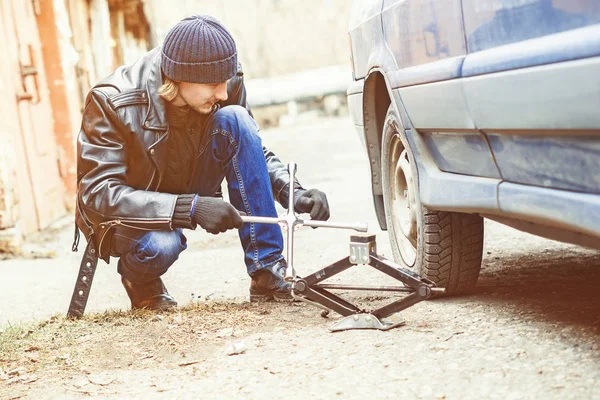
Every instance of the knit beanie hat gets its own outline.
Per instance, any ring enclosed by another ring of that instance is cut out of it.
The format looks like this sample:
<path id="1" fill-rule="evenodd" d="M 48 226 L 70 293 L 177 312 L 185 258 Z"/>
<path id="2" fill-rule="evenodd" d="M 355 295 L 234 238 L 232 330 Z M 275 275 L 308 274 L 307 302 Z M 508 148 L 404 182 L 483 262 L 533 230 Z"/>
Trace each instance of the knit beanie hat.
<path id="1" fill-rule="evenodd" d="M 196 83 L 216 83 L 225 82 L 237 73 L 237 52 L 234 40 L 231 35 L 221 23 L 213 17 L 205 15 L 197 15 L 185 18 L 173 27 L 166 35 L 162 48 L 161 68 L 164 75 L 172 80 Z"/>

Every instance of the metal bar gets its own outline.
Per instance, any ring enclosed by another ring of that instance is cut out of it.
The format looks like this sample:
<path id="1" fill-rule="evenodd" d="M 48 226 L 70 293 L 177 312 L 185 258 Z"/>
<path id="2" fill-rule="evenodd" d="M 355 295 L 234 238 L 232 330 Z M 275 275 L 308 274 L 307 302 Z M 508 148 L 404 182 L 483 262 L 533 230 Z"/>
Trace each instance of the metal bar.
<path id="1" fill-rule="evenodd" d="M 329 308 L 319 303 L 309 299 L 308 297 L 302 296 L 298 296 L 295 294 L 293 294 L 293 298 L 296 300 L 301 301 L 307 304 L 320 308 L 328 313 L 331 311 Z"/>
<path id="2" fill-rule="evenodd" d="M 330 228 L 347 229 L 354 230 L 360 232 L 368 232 L 368 223 L 340 223 L 325 221 L 309 220 L 305 220 L 301 221 L 302 225 L 310 227 L 319 227 Z"/>
<path id="3" fill-rule="evenodd" d="M 272 217 L 250 216 L 241 216 L 243 222 L 246 223 L 252 223 L 273 224 L 279 224 L 284 221 L 285 221 L 285 219 L 276 217 Z"/>
<path id="4" fill-rule="evenodd" d="M 326 221 L 306 220 L 297 219 L 299 225 L 311 227 L 319 227 L 343 229 L 349 229 L 361 232 L 364 232 L 368 231 L 368 223 L 339 223 Z M 241 216 L 244 223 L 251 223 L 274 224 L 280 224 L 286 221 L 286 218 L 277 217 L 245 216 Z"/>
<path id="5" fill-rule="evenodd" d="M 286 274 L 291 273 L 292 282 L 296 280 L 296 274 L 293 257 L 295 225 L 297 222 L 297 218 L 295 213 L 294 204 L 295 180 L 295 175 L 297 168 L 296 162 L 291 162 L 288 164 L 289 180 L 288 208 L 286 218 L 284 218 L 287 229 L 287 257 L 288 269 L 286 270 Z M 291 294 L 293 299 L 297 298 L 292 287 Z"/>
<path id="6" fill-rule="evenodd" d="M 350 309 L 354 309 L 357 312 L 364 312 L 364 310 L 359 309 L 357 306 L 332 293 L 326 290 L 316 287 L 312 286 L 314 287 L 309 288 L 312 289 L 316 292 L 331 299 L 332 300 Z"/>
<path id="7" fill-rule="evenodd" d="M 332 284 L 316 284 L 311 287 L 316 288 L 328 289 L 343 290 L 348 290 L 371 291 L 399 292 L 406 292 L 411 293 L 415 291 L 415 289 L 407 287 L 395 286 L 358 286 L 354 285 Z"/>
<path id="8" fill-rule="evenodd" d="M 301 293 L 307 297 L 310 300 L 317 302 L 338 313 L 343 316 L 348 316 L 361 311 L 354 306 L 348 307 L 314 290 L 307 286 Z"/>
<path id="9" fill-rule="evenodd" d="M 296 278 L 295 265 L 293 257 L 294 255 L 294 227 L 288 225 L 287 232 L 287 260 L 288 268 L 291 272 L 291 275 L 294 281 Z M 293 292 L 292 295 L 293 297 Z"/>
<path id="10" fill-rule="evenodd" d="M 401 269 L 395 266 L 394 264 L 382 257 L 380 257 L 374 254 L 370 254 L 369 258 L 370 260 L 369 265 L 378 270 L 406 284 L 412 288 L 415 289 L 423 284 L 420 277 L 412 271 L 405 269 Z"/>
<path id="11" fill-rule="evenodd" d="M 379 319 L 384 318 L 388 316 L 393 313 L 399 312 L 421 301 L 426 299 L 428 297 L 422 297 L 417 291 L 408 296 L 375 310 L 371 314 L 375 316 Z"/>
<path id="12" fill-rule="evenodd" d="M 353 266 L 355 264 L 351 264 L 348 256 L 308 276 L 303 278 L 307 285 L 311 286 L 335 275 Z"/>
<path id="13" fill-rule="evenodd" d="M 297 166 L 295 162 L 290 162 L 288 165 L 289 178 L 290 178 L 289 186 L 288 207 L 288 213 L 292 213 L 295 211 L 294 208 L 294 203 L 295 181 L 295 175 L 297 168 Z"/>

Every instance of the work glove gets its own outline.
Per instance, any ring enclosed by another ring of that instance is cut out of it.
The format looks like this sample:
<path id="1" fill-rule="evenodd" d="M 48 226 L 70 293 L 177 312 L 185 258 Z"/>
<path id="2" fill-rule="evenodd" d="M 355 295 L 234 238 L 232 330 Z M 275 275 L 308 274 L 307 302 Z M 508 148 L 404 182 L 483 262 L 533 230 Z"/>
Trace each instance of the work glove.
<path id="1" fill-rule="evenodd" d="M 229 203 L 217 198 L 209 197 L 204 197 L 198 196 L 196 202 L 192 216 L 192 221 L 199 225 L 209 233 L 216 234 L 235 228 L 240 228 L 243 224 L 239 211 Z"/>
<path id="2" fill-rule="evenodd" d="M 330 215 L 330 211 L 327 199 L 325 193 L 322 192 L 316 189 L 304 190 L 306 189 L 300 189 L 294 193 L 294 208 L 297 213 L 309 213 L 312 220 L 319 220 L 324 221 L 329 219 Z"/>

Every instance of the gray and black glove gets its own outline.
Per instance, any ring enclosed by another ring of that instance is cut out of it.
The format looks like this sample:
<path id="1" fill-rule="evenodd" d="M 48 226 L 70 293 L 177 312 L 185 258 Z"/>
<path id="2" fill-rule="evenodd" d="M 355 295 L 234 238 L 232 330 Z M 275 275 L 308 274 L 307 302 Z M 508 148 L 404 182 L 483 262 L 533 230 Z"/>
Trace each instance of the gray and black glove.
<path id="1" fill-rule="evenodd" d="M 294 208 L 297 213 L 309 213 L 312 220 L 320 220 L 324 221 L 329 219 L 330 215 L 330 211 L 327 199 L 325 193 L 315 189 L 306 190 L 301 188 L 294 193 Z"/>
<path id="2" fill-rule="evenodd" d="M 196 223 L 210 233 L 217 234 L 235 228 L 240 228 L 243 224 L 239 211 L 229 203 L 217 198 L 209 197 L 204 197 L 198 196 L 194 208 L 192 216 L 192 221 Z"/>

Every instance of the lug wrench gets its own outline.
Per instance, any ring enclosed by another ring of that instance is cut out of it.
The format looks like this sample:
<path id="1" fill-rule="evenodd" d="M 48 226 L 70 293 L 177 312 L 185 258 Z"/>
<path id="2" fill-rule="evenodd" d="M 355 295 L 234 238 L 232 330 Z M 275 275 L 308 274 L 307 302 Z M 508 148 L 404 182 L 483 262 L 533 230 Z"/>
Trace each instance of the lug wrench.
<path id="1" fill-rule="evenodd" d="M 324 309 L 329 310 L 322 305 L 311 301 L 302 297 L 296 296 L 294 290 L 294 285 L 296 281 L 296 274 L 293 257 L 294 251 L 294 232 L 303 226 L 315 227 L 321 227 L 354 230 L 360 232 L 368 232 L 368 223 L 339 223 L 326 221 L 308 220 L 304 220 L 298 217 L 294 210 L 295 175 L 297 166 L 295 162 L 288 163 L 288 170 L 290 178 L 290 185 L 288 207 L 287 213 L 277 217 L 245 216 L 241 217 L 244 223 L 278 224 L 286 234 L 287 254 L 287 260 L 288 266 L 285 279 L 287 281 L 291 281 L 292 287 L 291 294 L 294 299 L 298 299 Z M 291 271 L 291 275 L 287 274 Z"/>

